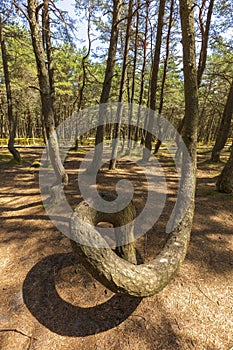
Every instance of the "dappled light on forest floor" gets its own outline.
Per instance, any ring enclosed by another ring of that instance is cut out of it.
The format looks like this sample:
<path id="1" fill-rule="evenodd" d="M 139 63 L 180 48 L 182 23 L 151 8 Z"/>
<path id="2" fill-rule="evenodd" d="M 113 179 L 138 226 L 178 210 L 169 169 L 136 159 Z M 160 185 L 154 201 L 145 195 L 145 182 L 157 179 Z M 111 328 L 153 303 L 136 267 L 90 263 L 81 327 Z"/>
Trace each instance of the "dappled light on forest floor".
<path id="1" fill-rule="evenodd" d="M 115 295 L 93 279 L 75 259 L 72 253 L 69 240 L 58 231 L 49 219 L 43 206 L 38 188 L 38 169 L 30 172 L 27 165 L 23 165 L 19 168 L 6 166 L 7 172 L 1 171 L 0 261 L 1 271 L 0 285 L 1 293 L 0 318 L 0 347 L 5 350 L 29 350 L 46 350 L 50 349 L 67 350 L 79 349 L 150 350 L 164 349 L 168 350 L 213 349 L 229 350 L 232 346 L 233 294 L 233 227 L 232 223 L 233 203 L 232 196 L 216 193 L 214 181 L 208 182 L 216 171 L 201 164 L 198 181 L 194 224 L 187 256 L 178 274 L 164 290 L 153 297 L 142 299 L 123 298 Z M 177 176 L 174 169 L 161 160 L 168 184 L 167 202 L 159 220 L 150 231 L 136 242 L 137 249 L 144 261 L 150 261 L 160 250 L 166 240 L 165 226 L 174 205 L 177 189 Z M 142 210 L 147 194 L 147 186 L 143 174 L 131 163 L 121 162 L 115 177 L 113 172 L 106 177 L 103 172 L 99 174 L 99 188 L 114 189 L 118 178 L 130 176 L 135 188 L 134 202 L 138 213 Z M 65 164 L 70 174 L 70 183 L 65 190 L 68 201 L 73 208 L 82 200 L 77 187 L 78 162 L 82 159 L 72 153 Z M 30 149 L 23 149 L 21 153 L 31 160 L 38 159 L 39 150 L 35 155 Z"/>

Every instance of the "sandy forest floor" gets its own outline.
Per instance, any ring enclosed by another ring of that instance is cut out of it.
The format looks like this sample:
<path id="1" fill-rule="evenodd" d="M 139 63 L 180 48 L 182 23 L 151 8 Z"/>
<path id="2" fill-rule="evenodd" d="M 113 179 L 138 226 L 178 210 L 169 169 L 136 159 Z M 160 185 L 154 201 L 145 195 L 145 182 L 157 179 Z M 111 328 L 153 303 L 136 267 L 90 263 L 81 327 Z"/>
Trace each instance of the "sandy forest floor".
<path id="1" fill-rule="evenodd" d="M 207 162 L 209 154 L 204 152 L 199 153 L 199 163 L 195 218 L 187 256 L 179 272 L 167 287 L 161 292 L 153 297 L 142 299 L 120 297 L 107 290 L 92 278 L 75 259 L 71 250 L 69 239 L 60 233 L 49 219 L 42 204 L 38 184 L 38 169 L 29 169 L 34 160 L 40 160 L 41 149 L 21 149 L 24 162 L 22 166 L 10 165 L 6 150 L 0 150 L 1 181 L 0 196 L 1 211 L 0 216 L 0 265 L 1 269 L 0 282 L 0 349 L 7 350 L 80 350 L 139 350 L 228 350 L 233 349 L 233 196 L 217 193 L 215 189 L 215 180 L 223 165 L 214 165 Z M 161 161 L 168 178 L 168 199 L 160 220 L 144 237 L 138 240 L 137 247 L 144 261 L 152 259 L 162 246 L 166 238 L 162 231 L 174 203 L 174 194 L 176 187 L 176 179 L 170 161 L 165 159 Z M 99 176 L 100 187 L 111 188 L 119 179 L 129 175 L 135 186 L 134 202 L 139 212 L 146 198 L 146 194 L 143 176 L 132 163 L 122 161 L 121 166 L 115 174 L 108 172 Z M 73 207 L 81 200 L 77 190 L 77 163 L 81 158 L 73 153 L 68 160 L 66 166 L 70 174 L 70 184 L 66 190 L 67 197 Z"/>

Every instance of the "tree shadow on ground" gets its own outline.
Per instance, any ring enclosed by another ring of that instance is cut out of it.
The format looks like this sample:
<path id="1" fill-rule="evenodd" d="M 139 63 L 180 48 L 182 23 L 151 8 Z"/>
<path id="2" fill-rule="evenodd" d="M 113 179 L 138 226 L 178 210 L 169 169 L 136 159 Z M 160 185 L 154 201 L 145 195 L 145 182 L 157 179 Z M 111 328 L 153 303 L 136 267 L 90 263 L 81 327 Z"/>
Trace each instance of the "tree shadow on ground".
<path id="1" fill-rule="evenodd" d="M 55 276 L 54 272 L 77 263 L 72 253 L 56 254 L 47 257 L 36 264 L 28 273 L 23 285 L 23 296 L 25 304 L 34 317 L 43 325 L 53 332 L 63 336 L 78 337 L 83 337 L 106 331 L 115 327 L 127 319 L 139 305 L 142 299 L 138 298 L 132 298 L 115 295 L 105 302 L 99 305 L 87 308 L 75 306 L 63 300 L 59 295 L 56 289 L 55 282 Z"/>

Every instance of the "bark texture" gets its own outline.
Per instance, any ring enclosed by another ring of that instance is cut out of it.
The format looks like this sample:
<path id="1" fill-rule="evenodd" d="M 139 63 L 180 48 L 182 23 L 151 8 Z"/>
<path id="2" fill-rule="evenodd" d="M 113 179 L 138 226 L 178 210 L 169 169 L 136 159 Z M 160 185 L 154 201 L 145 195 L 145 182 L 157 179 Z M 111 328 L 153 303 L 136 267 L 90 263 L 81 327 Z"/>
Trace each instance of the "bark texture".
<path id="1" fill-rule="evenodd" d="M 76 208 L 71 224 L 71 231 L 76 235 L 73 237 L 79 237 L 83 238 L 82 234 L 79 230 L 79 226 L 80 222 L 77 217 L 88 224 L 85 229 L 85 223 L 83 226 L 84 230 L 88 231 L 91 225 L 96 233 L 95 228 L 99 222 L 107 222 L 112 224 L 114 228 L 115 233 L 115 237 L 112 237 L 115 241 L 116 248 L 115 251 L 117 255 L 133 264 L 137 263 L 135 246 L 134 241 L 133 225 L 132 223 L 136 216 L 136 211 L 134 206 L 131 201 L 128 206 L 122 210 L 117 213 L 106 213 L 98 211 L 92 208 L 84 201 L 79 204 Z M 102 194 L 102 197 L 106 200 L 110 202 L 116 198 L 111 195 L 107 194 Z M 77 244 L 75 241 L 71 241 L 72 246 L 76 253 L 76 248 Z M 109 203 L 109 207 L 111 207 L 111 203 Z M 101 234 L 99 239 L 102 239 Z"/>
<path id="2" fill-rule="evenodd" d="M 30 29 L 33 47 L 37 65 L 39 83 L 41 99 L 42 107 L 42 112 L 45 124 L 46 131 L 46 135 L 48 139 L 48 143 L 50 159 L 57 178 L 57 182 L 59 183 L 68 184 L 68 177 L 66 173 L 60 158 L 59 148 L 55 126 L 55 116 L 53 106 L 53 100 L 52 96 L 49 76 L 48 69 L 46 65 L 46 57 L 44 49 L 39 20 L 38 9 L 38 0 L 28 0 L 28 15 L 30 22 Z"/>
<path id="3" fill-rule="evenodd" d="M 150 263 L 139 265 L 135 265 L 120 257 L 109 248 L 92 248 L 103 245 L 103 239 L 99 233 L 91 226 L 87 229 L 86 224 L 80 225 L 80 221 L 78 221 L 75 212 L 71 220 L 71 227 L 72 237 L 81 237 L 83 244 L 79 244 L 72 241 L 72 247 L 78 259 L 95 278 L 113 292 L 124 295 L 139 297 L 143 297 L 150 296 L 163 289 L 169 282 L 176 272 L 185 257 L 188 245 L 190 232 L 192 223 L 192 215 L 193 209 L 191 207 L 182 223 L 182 234 L 181 231 L 181 225 L 176 231 L 172 233 L 167 243 L 161 253 Z"/>

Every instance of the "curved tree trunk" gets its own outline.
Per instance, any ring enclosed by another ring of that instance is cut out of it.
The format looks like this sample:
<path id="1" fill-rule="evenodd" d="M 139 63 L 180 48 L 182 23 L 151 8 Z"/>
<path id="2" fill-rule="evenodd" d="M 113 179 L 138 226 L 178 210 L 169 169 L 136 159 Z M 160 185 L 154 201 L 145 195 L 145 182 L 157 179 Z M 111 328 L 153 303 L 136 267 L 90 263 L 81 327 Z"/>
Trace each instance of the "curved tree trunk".
<path id="1" fill-rule="evenodd" d="M 57 183 L 68 184 L 68 177 L 66 173 L 60 157 L 58 141 L 56 132 L 55 127 L 55 116 L 53 106 L 53 99 L 52 99 L 50 83 L 48 69 L 46 65 L 46 57 L 45 52 L 43 46 L 43 42 L 41 34 L 41 29 L 40 27 L 38 9 L 39 9 L 38 0 L 28 0 L 28 13 L 32 42 L 37 65 L 38 76 L 39 82 L 43 116 L 45 124 L 46 131 L 46 135 L 48 139 L 48 144 L 50 159 L 57 178 Z"/>
<path id="2" fill-rule="evenodd" d="M 226 143 L 229 134 L 231 123 L 233 112 L 233 79 L 232 81 L 224 110 L 220 126 L 215 144 L 212 151 L 211 161 L 214 162 L 219 162 L 220 160 L 220 154 Z"/>
<path id="3" fill-rule="evenodd" d="M 182 220 L 177 224 L 175 229 L 172 231 L 168 240 L 161 252 L 154 260 L 149 263 L 140 265 L 135 265 L 119 257 L 109 248 L 93 248 L 103 246 L 105 241 L 92 225 L 88 225 L 84 221 L 79 221 L 75 212 L 71 219 L 71 238 L 76 241 L 73 245 L 74 252 L 85 267 L 94 277 L 112 291 L 120 294 L 138 297 L 144 297 L 149 296 L 163 289 L 173 277 L 185 257 L 189 241 L 193 218 L 194 208 L 195 181 L 190 182 L 190 177 L 196 169 L 196 146 L 198 115 L 198 95 L 195 53 L 194 21 L 192 0 L 180 0 L 180 7 L 182 34 L 184 70 L 185 107 L 184 140 L 189 151 L 192 161 L 192 165 L 183 164 L 182 169 L 182 173 L 183 179 L 179 193 L 181 202 L 186 199 L 187 193 L 191 193 L 191 201 Z"/>
<path id="4" fill-rule="evenodd" d="M 216 186 L 218 191 L 220 192 L 229 193 L 233 193 L 233 141 L 232 143 L 230 156 L 221 173 L 217 181 Z"/>

